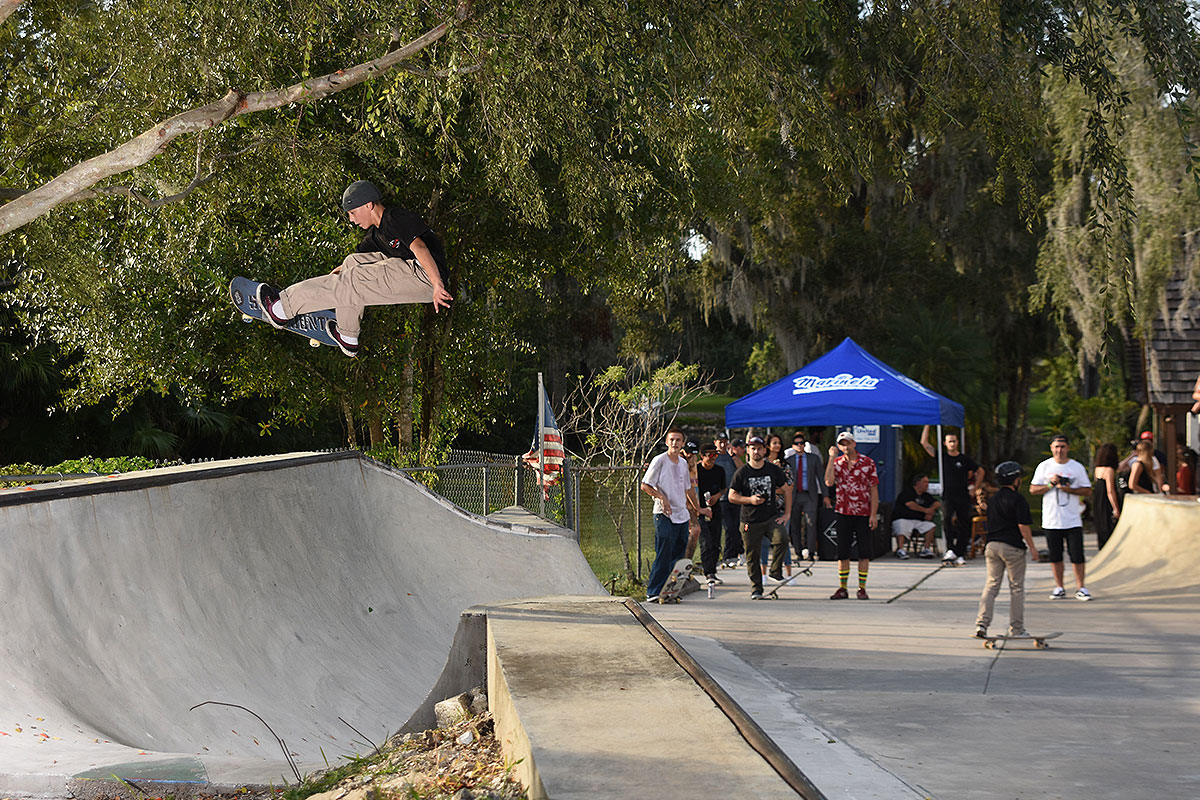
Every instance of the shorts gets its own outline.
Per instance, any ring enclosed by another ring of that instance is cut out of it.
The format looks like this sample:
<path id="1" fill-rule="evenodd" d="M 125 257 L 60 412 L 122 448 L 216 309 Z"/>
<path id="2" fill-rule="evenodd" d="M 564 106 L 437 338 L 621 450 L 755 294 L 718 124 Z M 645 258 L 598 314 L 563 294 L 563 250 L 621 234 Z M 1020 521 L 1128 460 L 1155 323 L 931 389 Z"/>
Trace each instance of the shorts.
<path id="1" fill-rule="evenodd" d="M 893 534 L 898 535 L 911 536 L 917 533 L 925 533 L 935 528 L 935 524 L 931 521 L 907 519 L 895 519 L 892 523 Z"/>
<path id="2" fill-rule="evenodd" d="M 1064 541 L 1072 564 L 1081 564 L 1085 562 L 1084 554 L 1083 531 L 1082 526 L 1068 529 L 1044 529 L 1043 532 L 1045 536 L 1050 556 L 1048 560 L 1052 563 L 1063 563 Z"/>
<path id="3" fill-rule="evenodd" d="M 856 540 L 858 545 L 858 560 L 871 558 L 872 551 L 871 531 L 868 516 L 846 515 L 838 513 L 836 517 L 837 545 L 838 560 L 849 560 L 852 555 L 852 548 Z"/>

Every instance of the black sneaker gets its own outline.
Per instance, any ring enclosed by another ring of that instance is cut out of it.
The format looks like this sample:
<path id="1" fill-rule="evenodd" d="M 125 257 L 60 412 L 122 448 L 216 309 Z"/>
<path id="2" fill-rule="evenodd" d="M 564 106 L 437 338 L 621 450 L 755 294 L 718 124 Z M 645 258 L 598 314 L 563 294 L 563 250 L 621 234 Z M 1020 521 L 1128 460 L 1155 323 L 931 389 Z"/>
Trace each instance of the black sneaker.
<path id="1" fill-rule="evenodd" d="M 358 343 L 351 344 L 344 341 L 338 333 L 336 321 L 332 320 L 326 320 L 326 330 L 329 335 L 336 343 L 343 354 L 349 357 L 355 357 L 359 349 Z"/>
<path id="2" fill-rule="evenodd" d="M 280 300 L 280 291 L 264 282 L 257 287 L 256 298 L 263 315 L 264 320 L 277 329 L 284 329 L 294 318 L 283 318 L 276 315 L 272 310 L 272 306 Z"/>

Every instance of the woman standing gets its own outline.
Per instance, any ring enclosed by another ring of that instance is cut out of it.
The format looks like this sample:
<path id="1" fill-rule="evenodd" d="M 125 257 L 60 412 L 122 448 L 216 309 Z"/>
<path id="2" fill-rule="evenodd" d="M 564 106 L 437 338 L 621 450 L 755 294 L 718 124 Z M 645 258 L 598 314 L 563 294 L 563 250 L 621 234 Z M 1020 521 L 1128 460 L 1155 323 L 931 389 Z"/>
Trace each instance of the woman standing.
<path id="1" fill-rule="evenodd" d="M 1142 440 L 1135 446 L 1135 460 L 1132 466 L 1129 480 L 1130 490 L 1135 493 L 1156 493 L 1169 491 L 1169 486 L 1164 483 L 1161 468 L 1157 463 L 1154 456 L 1152 443 L 1147 440 Z"/>
<path id="2" fill-rule="evenodd" d="M 1093 480 L 1093 504 L 1095 524 L 1097 534 L 1098 548 L 1103 548 L 1114 529 L 1120 514 L 1120 504 L 1117 489 L 1117 476 L 1118 456 L 1115 444 L 1105 443 L 1097 451 Z"/>
<path id="3" fill-rule="evenodd" d="M 792 561 L 786 526 L 772 524 L 770 542 L 764 537 L 761 559 L 765 571 L 767 567 L 770 552 L 778 548 L 782 548 L 783 556 L 783 571 L 789 578 L 792 573 Z M 767 437 L 768 452 L 765 460 L 779 467 L 784 473 L 788 485 L 794 485 L 794 477 L 784 455 L 784 444 L 781 436 L 773 434 Z M 781 488 L 775 495 L 779 514 L 783 514 L 786 502 Z M 778 580 L 783 579 L 783 574 L 773 574 L 769 576 Z"/>
<path id="4" fill-rule="evenodd" d="M 1189 495 L 1196 494 L 1195 474 L 1197 455 L 1194 451 L 1179 442 L 1176 449 L 1178 466 L 1176 474 L 1176 483 L 1175 490 L 1176 494 Z"/>

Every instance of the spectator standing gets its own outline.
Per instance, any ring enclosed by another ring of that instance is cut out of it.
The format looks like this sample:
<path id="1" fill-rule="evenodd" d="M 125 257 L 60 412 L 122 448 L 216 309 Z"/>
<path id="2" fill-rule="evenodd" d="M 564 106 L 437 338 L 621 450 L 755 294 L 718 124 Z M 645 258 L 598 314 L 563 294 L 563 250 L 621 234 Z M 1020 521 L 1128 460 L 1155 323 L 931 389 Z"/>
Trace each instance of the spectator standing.
<path id="1" fill-rule="evenodd" d="M 1091 495 L 1091 485 L 1086 471 L 1080 463 L 1069 457 L 1069 439 L 1060 433 L 1052 439 L 1050 446 L 1052 457 L 1038 464 L 1030 483 L 1030 494 L 1042 497 L 1042 525 L 1050 555 L 1050 560 L 1056 585 L 1050 597 L 1055 600 L 1065 598 L 1063 553 L 1065 544 L 1071 559 L 1077 586 L 1076 598 L 1084 602 L 1093 599 L 1085 585 L 1085 571 L 1082 520 L 1083 497 Z"/>
<path id="2" fill-rule="evenodd" d="M 1010 590 L 1010 620 L 1008 636 L 1029 637 L 1024 622 L 1024 581 L 1026 570 L 1026 550 L 1032 553 L 1033 561 L 1039 558 L 1032 536 L 1030 508 L 1026 500 L 1018 493 L 1022 468 L 1016 462 L 1006 461 L 997 466 L 995 474 L 999 488 L 988 504 L 988 528 L 985 555 L 987 578 L 980 600 L 975 632 L 976 637 L 985 638 L 993 618 L 994 602 L 1007 572 Z"/>
<path id="3" fill-rule="evenodd" d="M 766 444 L 761 437 L 751 437 L 749 444 L 749 461 L 735 473 L 729 492 L 730 500 L 741 507 L 741 528 L 743 535 L 747 569 L 752 585 L 751 599 L 762 599 L 763 593 L 762 573 L 758 557 L 763 536 L 769 534 L 773 524 L 782 525 L 791 511 L 791 489 L 782 470 L 776 465 L 766 462 Z M 776 491 L 781 488 L 785 491 L 785 512 L 780 516 L 775 501 Z M 779 570 L 783 552 L 772 550 L 771 571 Z"/>
<path id="4" fill-rule="evenodd" d="M 720 557 L 723 565 L 727 566 L 730 561 L 735 562 L 741 546 L 741 539 L 739 522 L 740 508 L 729 501 L 727 492 L 716 508 L 721 528 L 724 534 L 724 555 Z M 729 437 L 726 433 L 722 432 L 715 437 L 713 442 L 717 450 L 716 464 L 725 472 L 727 488 L 737 468 L 731 453 Z"/>
<path id="5" fill-rule="evenodd" d="M 786 525 L 788 518 L 784 517 L 786 523 L 772 527 L 769 543 L 765 537 L 760 560 L 765 566 L 768 562 L 768 543 L 771 550 L 781 549 L 783 554 L 783 569 L 787 576 L 791 576 L 792 559 L 790 550 L 788 533 Z M 784 473 L 787 485 L 792 486 L 792 503 L 793 509 L 795 504 L 795 479 L 784 457 L 783 440 L 779 435 L 773 434 L 767 437 L 768 450 L 766 461 L 779 467 Z M 785 504 L 783 489 L 779 488 L 776 495 L 776 503 L 780 514 L 784 514 Z M 782 580 L 785 575 L 773 570 L 769 576 L 776 580 Z"/>
<path id="6" fill-rule="evenodd" d="M 836 446 L 830 448 L 824 479 L 827 487 L 836 487 L 836 502 L 835 506 L 840 587 L 829 599 L 846 599 L 852 545 L 857 541 L 859 554 L 858 569 L 859 586 L 856 598 L 862 600 L 869 599 L 866 587 L 872 549 L 871 532 L 878 526 L 878 476 L 875 462 L 869 457 L 856 451 L 856 439 L 848 430 L 838 434 Z"/>
<path id="7" fill-rule="evenodd" d="M 685 444 L 684 435 L 679 428 L 671 427 L 665 436 L 666 452 L 654 457 L 642 478 L 640 488 L 654 499 L 653 515 L 655 528 L 655 558 L 647 581 L 647 601 L 656 599 L 664 586 L 675 562 L 684 557 L 686 551 L 690 520 L 695 508 L 689 466 L 683 454 Z"/>
<path id="8" fill-rule="evenodd" d="M 809 450 L 805 432 L 798 429 L 793 436 L 793 444 L 787 454 L 786 459 L 794 477 L 792 513 L 789 528 L 791 542 L 799 558 L 815 558 L 818 546 L 818 513 L 822 501 L 827 508 L 832 506 L 823 480 L 824 464 L 819 454 Z"/>
<path id="9" fill-rule="evenodd" d="M 1175 482 L 1175 494 L 1192 495 L 1196 494 L 1195 474 L 1197 458 L 1196 452 L 1187 447 L 1181 441 L 1177 446 L 1177 460 L 1178 464 Z"/>
<path id="10" fill-rule="evenodd" d="M 924 534 L 923 548 L 918 554 L 923 558 L 932 558 L 934 554 L 932 548 L 936 527 L 932 520 L 941 504 L 928 493 L 929 481 L 925 474 L 921 473 L 914 476 L 910 485 L 899 494 L 895 500 L 892 527 L 898 542 L 897 557 L 901 559 L 910 558 L 906 546 L 910 536 L 913 542 L 912 549 L 916 552 L 916 533 Z"/>
<path id="11" fill-rule="evenodd" d="M 1169 491 L 1169 487 L 1164 481 L 1160 460 L 1154 454 L 1154 449 L 1150 441 L 1144 439 L 1135 445 L 1135 457 L 1130 469 L 1129 484 L 1130 491 L 1134 493 L 1156 493 Z"/>
<path id="12" fill-rule="evenodd" d="M 942 560 L 961 565 L 965 564 L 964 556 L 969 546 L 974 509 L 970 494 L 970 485 L 982 482 L 983 469 L 960 449 L 960 440 L 957 433 L 945 433 L 943 450 L 941 484 L 944 505 L 943 526 L 946 536 L 946 550 Z M 923 429 L 920 444 L 930 456 L 937 457 L 937 453 L 929 440 L 930 426 L 926 425 Z"/>
<path id="13" fill-rule="evenodd" d="M 1120 502 L 1117 490 L 1117 474 L 1118 458 L 1116 446 L 1112 443 L 1105 443 L 1098 448 L 1093 475 L 1093 515 L 1097 534 L 1098 548 L 1102 549 L 1113 532 L 1120 513 Z"/>
<path id="14" fill-rule="evenodd" d="M 708 582 L 722 583 L 717 574 L 717 565 L 720 553 L 722 523 L 719 506 L 725 499 L 728 486 L 725 470 L 716 463 L 719 452 L 716 444 L 706 444 L 701 447 L 699 463 L 696 468 L 700 507 L 700 551 L 702 570 Z"/>
<path id="15" fill-rule="evenodd" d="M 744 567 L 744 538 L 742 533 L 741 514 L 741 507 L 731 502 L 728 492 L 726 496 L 732 519 L 726 517 L 726 523 L 733 526 L 725 529 L 724 565 L 730 568 Z M 726 466 L 730 483 L 736 471 L 745 465 L 746 442 L 739 438 L 732 441 L 728 446 L 729 466 Z"/>

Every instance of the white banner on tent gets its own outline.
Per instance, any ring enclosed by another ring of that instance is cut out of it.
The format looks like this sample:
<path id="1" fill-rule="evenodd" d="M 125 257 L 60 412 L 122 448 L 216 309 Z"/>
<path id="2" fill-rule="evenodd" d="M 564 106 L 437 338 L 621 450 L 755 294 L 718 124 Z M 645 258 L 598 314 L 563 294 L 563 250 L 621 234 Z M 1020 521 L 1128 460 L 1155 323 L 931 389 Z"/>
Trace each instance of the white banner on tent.
<path id="1" fill-rule="evenodd" d="M 880 425 L 854 425 L 852 432 L 857 444 L 878 444 L 880 441 Z"/>

